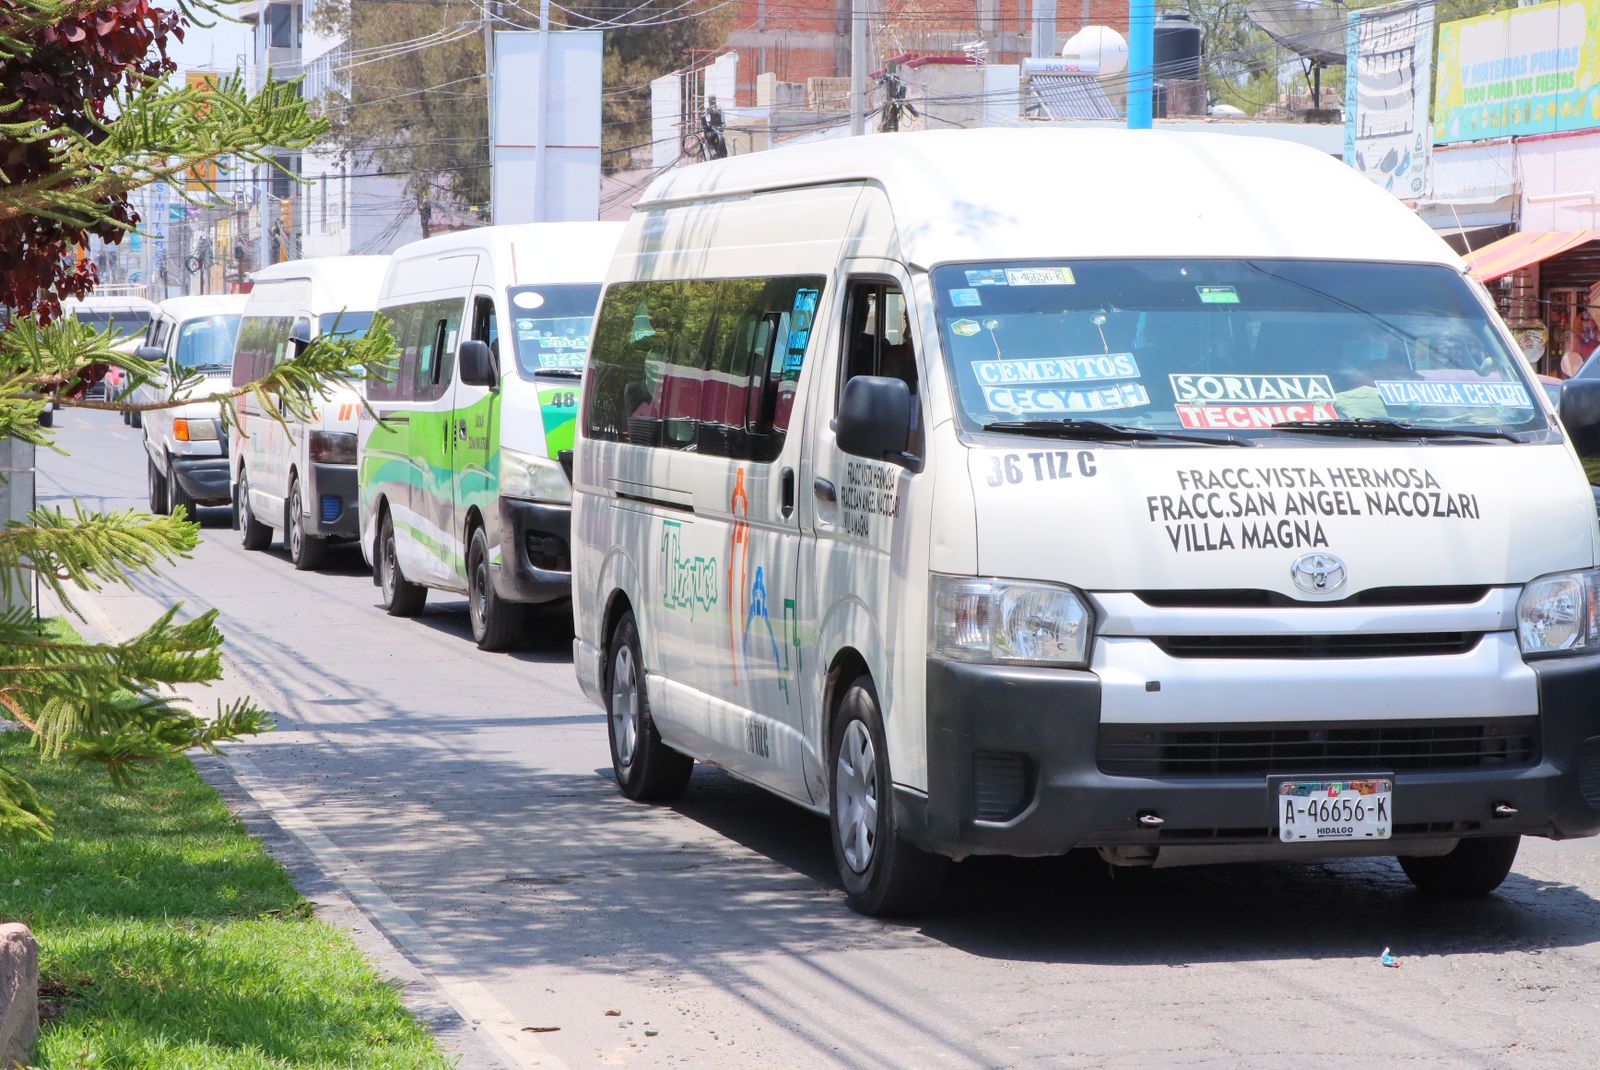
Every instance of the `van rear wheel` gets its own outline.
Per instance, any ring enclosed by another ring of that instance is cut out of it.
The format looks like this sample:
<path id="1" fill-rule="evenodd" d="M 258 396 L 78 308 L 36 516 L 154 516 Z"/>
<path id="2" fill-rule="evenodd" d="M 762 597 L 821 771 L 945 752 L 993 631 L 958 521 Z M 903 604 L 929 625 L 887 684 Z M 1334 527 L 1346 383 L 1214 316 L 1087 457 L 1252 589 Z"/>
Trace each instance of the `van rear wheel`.
<path id="1" fill-rule="evenodd" d="M 377 558 L 380 584 L 386 610 L 393 617 L 414 617 L 422 611 L 426 601 L 427 587 L 407 581 L 399 568 L 392 517 L 386 509 L 382 517 Z"/>
<path id="2" fill-rule="evenodd" d="M 836 865 L 851 907 L 868 916 L 891 916 L 923 912 L 937 903 L 949 860 L 920 850 L 899 836 L 894 815 L 893 785 L 879 704 L 871 678 L 862 674 L 843 693 L 830 735 L 830 824 Z"/>
<path id="3" fill-rule="evenodd" d="M 662 741 L 651 715 L 637 626 L 630 611 L 616 623 L 608 649 L 609 661 L 606 684 L 610 744 L 615 777 L 624 795 L 639 801 L 666 801 L 680 796 L 692 775 L 693 759 L 670 748 Z"/>
<path id="4" fill-rule="evenodd" d="M 525 627 L 526 615 L 523 604 L 504 601 L 495 594 L 490 570 L 488 542 L 482 527 L 473 529 L 466 562 L 469 593 L 469 613 L 474 639 L 478 648 L 487 651 L 503 651 L 511 649 Z"/>
<path id="5" fill-rule="evenodd" d="M 1461 839 L 1453 850 L 1442 856 L 1400 856 L 1398 860 L 1403 870 L 1420 892 L 1426 895 L 1449 898 L 1479 897 L 1494 892 L 1510 873 L 1520 844 L 1520 835 Z"/>
<path id="6" fill-rule="evenodd" d="M 304 505 L 298 477 L 292 475 L 285 528 L 285 539 L 293 565 L 297 570 L 306 571 L 318 569 L 324 562 L 327 555 L 327 539 L 309 534 L 305 529 Z"/>
<path id="7" fill-rule="evenodd" d="M 151 513 L 157 515 L 166 515 L 168 511 L 165 478 L 157 469 L 153 461 L 147 457 L 148 508 Z"/>

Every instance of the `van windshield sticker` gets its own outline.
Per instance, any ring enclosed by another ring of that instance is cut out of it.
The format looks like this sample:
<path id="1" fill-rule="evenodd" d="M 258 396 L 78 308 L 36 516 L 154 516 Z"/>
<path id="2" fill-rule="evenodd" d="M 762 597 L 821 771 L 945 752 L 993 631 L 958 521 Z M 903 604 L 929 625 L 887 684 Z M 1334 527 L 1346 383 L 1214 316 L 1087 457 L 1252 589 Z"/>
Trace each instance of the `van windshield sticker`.
<path id="1" fill-rule="evenodd" d="M 1114 383 L 1102 387 L 1074 389 L 1057 385 L 983 386 L 984 402 L 992 412 L 1017 415 L 1040 414 L 1062 414 L 1111 411 L 1148 405 L 1151 399 L 1144 387 L 1137 383 Z"/>
<path id="2" fill-rule="evenodd" d="M 977 269 L 964 271 L 968 286 L 1007 285 L 1007 273 L 1001 269 Z"/>
<path id="3" fill-rule="evenodd" d="M 981 332 L 981 326 L 977 321 L 968 319 L 955 320 L 951 325 L 951 329 L 954 334 L 965 337 L 975 336 Z"/>
<path id="4" fill-rule="evenodd" d="M 1070 383 L 1103 380 L 1140 378 L 1140 370 L 1131 352 L 1054 358 L 1008 359 L 973 362 L 972 367 L 979 383 L 984 386 L 1023 384 Z"/>
<path id="5" fill-rule="evenodd" d="M 1532 404 L 1528 391 L 1519 383 L 1505 382 L 1402 381 L 1377 381 L 1375 385 L 1385 405 L 1392 407 L 1498 407 L 1531 408 Z"/>
<path id="6" fill-rule="evenodd" d="M 536 291 L 526 290 L 513 294 L 512 301 L 517 308 L 527 310 L 536 310 L 544 304 L 544 297 Z"/>
<path id="7" fill-rule="evenodd" d="M 1008 284 L 1014 286 L 1074 286 L 1076 281 L 1071 268 L 1064 266 L 1052 266 L 1014 269 L 1006 269 L 1005 274 Z"/>
<path id="8" fill-rule="evenodd" d="M 1196 286 L 1195 288 L 1201 302 L 1207 304 L 1236 304 L 1240 303 L 1239 295 L 1233 286 Z"/>
<path id="9" fill-rule="evenodd" d="M 1333 403 L 1335 397 L 1330 377 L 1326 375 L 1250 375 L 1181 373 L 1169 375 L 1176 402 L 1192 404 L 1318 402 Z"/>
<path id="10" fill-rule="evenodd" d="M 957 307 L 981 307 L 981 298 L 976 288 L 964 288 L 962 289 L 950 289 L 949 296 L 952 304 Z"/>

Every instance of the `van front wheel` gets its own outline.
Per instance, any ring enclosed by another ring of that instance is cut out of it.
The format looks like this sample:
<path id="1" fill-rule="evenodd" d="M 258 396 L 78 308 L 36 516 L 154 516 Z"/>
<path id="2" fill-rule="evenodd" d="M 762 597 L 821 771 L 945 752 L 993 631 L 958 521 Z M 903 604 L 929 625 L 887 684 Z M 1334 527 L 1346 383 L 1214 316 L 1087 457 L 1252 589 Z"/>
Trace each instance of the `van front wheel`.
<path id="1" fill-rule="evenodd" d="M 482 527 L 473 529 L 466 562 L 469 593 L 469 613 L 474 639 L 479 649 L 487 651 L 502 651 L 510 649 L 522 632 L 525 617 L 522 604 L 503 601 L 495 594 L 490 568 L 488 543 Z"/>
<path id="2" fill-rule="evenodd" d="M 1493 893 L 1510 873 L 1520 842 L 1520 835 L 1461 839 L 1453 850 L 1441 856 L 1400 856 L 1398 860 L 1403 870 L 1420 892 L 1427 895 L 1452 898 L 1478 897 Z"/>
<path id="3" fill-rule="evenodd" d="M 263 551 L 270 545 L 273 534 L 271 527 L 256 518 L 250 503 L 249 487 L 245 473 L 241 471 L 235 487 L 235 522 L 240 533 L 243 548 L 248 551 Z"/>
<path id="4" fill-rule="evenodd" d="M 923 851 L 900 838 L 895 822 L 893 792 L 879 703 L 869 676 L 859 676 L 842 695 L 830 740 L 830 823 L 836 865 L 852 908 L 870 916 L 891 916 L 922 912 L 936 904 L 949 860 Z"/>
<path id="5" fill-rule="evenodd" d="M 678 797 L 688 785 L 694 760 L 669 748 L 662 740 L 651 716 L 637 627 L 632 612 L 624 614 L 615 626 L 608 650 L 607 708 L 614 773 L 621 790 L 628 798 L 643 801 L 664 801 Z"/>

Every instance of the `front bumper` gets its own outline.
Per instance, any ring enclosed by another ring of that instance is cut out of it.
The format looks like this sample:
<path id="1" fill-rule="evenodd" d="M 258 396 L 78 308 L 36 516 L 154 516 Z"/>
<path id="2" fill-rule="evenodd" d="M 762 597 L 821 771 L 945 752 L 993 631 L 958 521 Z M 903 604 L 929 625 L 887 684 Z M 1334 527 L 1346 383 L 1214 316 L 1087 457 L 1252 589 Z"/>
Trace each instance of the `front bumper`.
<path id="1" fill-rule="evenodd" d="M 307 532 L 317 537 L 347 539 L 356 539 L 359 535 L 357 467 L 353 465 L 312 462 L 307 483 L 307 507 L 310 513 L 306 526 Z"/>
<path id="2" fill-rule="evenodd" d="M 1103 774 L 1097 760 L 1101 685 L 1092 673 L 928 661 L 928 792 L 896 787 L 895 805 L 899 828 L 914 844 L 956 858 L 974 854 L 1054 855 L 1079 847 L 1124 846 L 1155 847 L 1278 843 L 1275 812 L 1266 776 L 1135 777 Z M 1513 834 L 1561 838 L 1591 836 L 1600 828 L 1600 656 L 1532 663 L 1539 689 L 1539 758 L 1532 764 L 1393 773 L 1396 820 L 1393 838 L 1371 853 L 1400 854 L 1405 841 Z M 1160 828 L 1143 828 L 1138 818 L 1147 812 L 1161 816 Z M 1493 809 L 1503 803 L 1516 809 L 1514 817 L 1496 819 Z M 1345 775 L 1390 773 L 1385 769 L 1355 768 Z M 1317 771 L 1306 778 L 1338 776 Z M 1286 767 L 1271 775 L 1297 773 Z"/>
<path id="3" fill-rule="evenodd" d="M 226 505 L 231 502 L 228 459 L 224 456 L 190 457 L 176 456 L 171 458 L 172 475 L 186 496 L 199 505 L 208 506 Z"/>
<path id="4" fill-rule="evenodd" d="M 510 602 L 541 604 L 569 598 L 571 590 L 571 560 L 570 549 L 571 505 L 527 501 L 502 497 L 498 501 L 501 546 L 499 563 L 490 569 L 496 596 Z"/>

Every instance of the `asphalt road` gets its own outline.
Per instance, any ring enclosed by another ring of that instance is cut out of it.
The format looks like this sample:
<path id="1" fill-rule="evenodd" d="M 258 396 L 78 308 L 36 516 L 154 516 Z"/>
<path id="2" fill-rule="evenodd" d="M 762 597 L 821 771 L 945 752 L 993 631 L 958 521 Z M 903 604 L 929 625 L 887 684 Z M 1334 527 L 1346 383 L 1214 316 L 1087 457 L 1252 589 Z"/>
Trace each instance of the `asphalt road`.
<path id="1" fill-rule="evenodd" d="M 433 598 L 420 620 L 386 617 L 357 551 L 339 554 L 323 574 L 295 573 L 281 549 L 247 554 L 221 514 L 211 514 L 195 559 L 90 599 L 92 623 L 125 635 L 174 601 L 221 610 L 230 680 L 217 697 L 248 692 L 277 713 L 279 731 L 233 748 L 243 780 L 468 1015 L 480 1013 L 522 1065 L 673 1067 L 1306 1067 L 1327 1066 L 1592 1067 L 1600 1062 L 1600 851 L 1595 842 L 1526 841 L 1514 874 L 1492 899 L 1446 905 L 1419 897 L 1390 860 L 1303 866 L 1241 866 L 1118 874 L 1075 860 L 962 864 L 943 912 L 912 924 L 885 924 L 851 914 L 835 884 L 826 824 L 704 766 L 679 804 L 660 809 L 625 802 L 612 785 L 603 717 L 578 693 L 570 661 L 570 625 L 546 622 L 537 640 L 513 655 L 483 655 L 472 646 L 463 601 Z M 65 457 L 41 457 L 41 502 L 135 507 L 146 495 L 138 433 L 101 414 L 59 413 Z M 1404 963 L 1399 970 L 1379 967 L 1385 945 Z"/>

